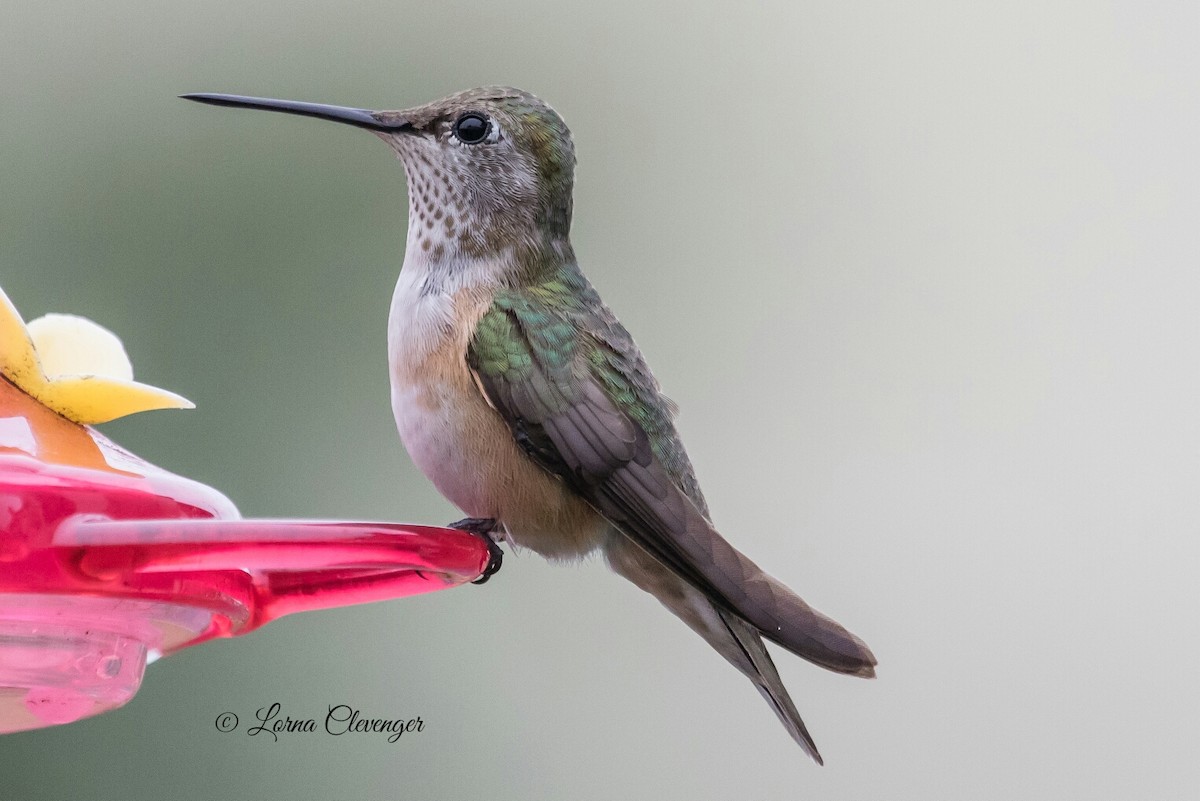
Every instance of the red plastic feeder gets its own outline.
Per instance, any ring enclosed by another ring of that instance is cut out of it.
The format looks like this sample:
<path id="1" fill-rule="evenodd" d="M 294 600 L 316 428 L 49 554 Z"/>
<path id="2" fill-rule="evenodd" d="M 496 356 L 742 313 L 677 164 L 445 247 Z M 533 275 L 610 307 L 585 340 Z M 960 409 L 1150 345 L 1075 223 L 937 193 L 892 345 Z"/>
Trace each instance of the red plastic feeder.
<path id="1" fill-rule="evenodd" d="M 402 597 L 460 585 L 480 577 L 488 562 L 488 547 L 474 536 L 450 529 L 395 524 L 285 520 L 243 520 L 232 502 L 217 490 L 158 468 L 125 451 L 94 430 L 60 417 L 0 376 L 0 733 L 66 723 L 122 706 L 137 692 L 147 662 L 212 638 L 243 635 L 275 618 L 291 613 Z"/>

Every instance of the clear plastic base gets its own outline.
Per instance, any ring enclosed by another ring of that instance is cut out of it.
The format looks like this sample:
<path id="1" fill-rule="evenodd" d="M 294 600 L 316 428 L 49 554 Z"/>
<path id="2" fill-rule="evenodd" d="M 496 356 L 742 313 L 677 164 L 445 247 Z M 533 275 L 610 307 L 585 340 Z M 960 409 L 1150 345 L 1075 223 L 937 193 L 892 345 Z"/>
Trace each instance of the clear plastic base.
<path id="1" fill-rule="evenodd" d="M 204 633 L 212 623 L 212 613 L 204 609 L 162 602 L 117 598 L 28 594 L 0 594 L 0 734 L 71 722 L 121 706 L 137 694 L 147 661 Z"/>

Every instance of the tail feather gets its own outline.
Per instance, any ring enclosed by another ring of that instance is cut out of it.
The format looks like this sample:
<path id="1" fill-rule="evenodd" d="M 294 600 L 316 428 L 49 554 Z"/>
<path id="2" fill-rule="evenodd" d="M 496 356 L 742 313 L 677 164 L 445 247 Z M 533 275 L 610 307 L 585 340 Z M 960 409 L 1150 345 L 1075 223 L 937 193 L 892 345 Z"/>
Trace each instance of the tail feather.
<path id="1" fill-rule="evenodd" d="M 755 685 L 790 735 L 819 766 L 825 764 L 816 745 L 780 677 L 774 663 L 757 631 L 731 613 L 718 611 L 718 615 L 724 623 L 730 636 L 740 647 L 751 669 L 747 670 L 735 661 L 730 659 Z"/>
<path id="2" fill-rule="evenodd" d="M 704 593 L 664 566 L 633 540 L 614 530 L 605 546 L 605 555 L 612 569 L 652 595 L 699 634 L 720 654 L 751 680 L 794 740 L 820 765 L 823 759 L 782 681 L 765 645 L 760 627 L 737 613 L 715 605 Z M 775 580 L 763 574 L 763 580 L 773 582 L 771 593 L 780 600 L 780 607 L 770 614 L 788 618 L 789 630 L 816 628 L 817 634 L 784 643 L 791 651 L 818 664 L 841 672 L 867 676 L 873 675 L 874 658 L 865 644 L 830 619 L 814 610 Z M 843 654 L 834 659 L 829 656 L 830 651 Z M 819 642 L 819 647 L 809 647 L 810 642 Z"/>

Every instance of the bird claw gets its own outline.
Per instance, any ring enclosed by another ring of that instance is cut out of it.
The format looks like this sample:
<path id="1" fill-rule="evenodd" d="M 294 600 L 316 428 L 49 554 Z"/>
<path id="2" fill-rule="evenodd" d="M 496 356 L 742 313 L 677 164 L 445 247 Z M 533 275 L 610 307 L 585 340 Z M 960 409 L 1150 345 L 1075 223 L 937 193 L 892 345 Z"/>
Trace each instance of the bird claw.
<path id="1" fill-rule="evenodd" d="M 480 576 L 470 583 L 480 585 L 485 583 L 501 569 L 504 553 L 491 535 L 497 528 L 497 520 L 489 518 L 465 518 L 465 519 L 449 524 L 448 528 L 463 531 L 479 537 L 487 544 L 489 551 L 489 561 Z"/>

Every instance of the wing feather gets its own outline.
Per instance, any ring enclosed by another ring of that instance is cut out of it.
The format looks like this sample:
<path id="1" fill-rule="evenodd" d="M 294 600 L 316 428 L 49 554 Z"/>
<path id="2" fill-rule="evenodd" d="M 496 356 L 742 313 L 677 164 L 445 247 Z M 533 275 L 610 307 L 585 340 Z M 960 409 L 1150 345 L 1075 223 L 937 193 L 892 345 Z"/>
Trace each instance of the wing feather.
<path id="1" fill-rule="evenodd" d="M 734 613 L 769 638 L 810 661 L 839 672 L 873 675 L 874 659 L 862 641 L 814 609 L 731 546 L 714 529 L 671 421 L 672 414 L 627 333 L 616 323 L 572 329 L 568 338 L 561 328 L 576 321 L 516 292 L 499 298 L 479 324 L 468 352 L 468 363 L 491 406 L 501 415 L 531 459 L 569 484 L 615 526 L 680 577 L 698 589 L 717 607 Z"/>

